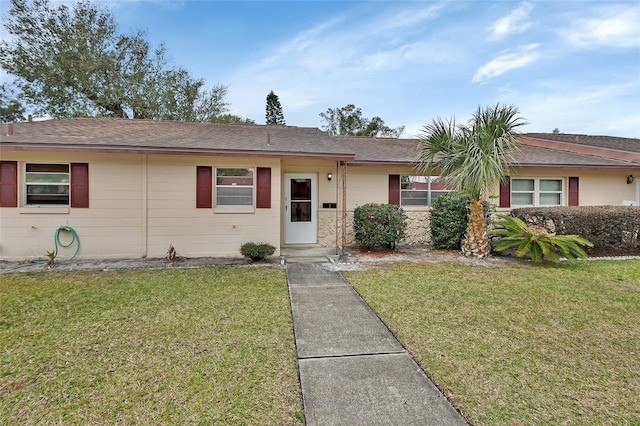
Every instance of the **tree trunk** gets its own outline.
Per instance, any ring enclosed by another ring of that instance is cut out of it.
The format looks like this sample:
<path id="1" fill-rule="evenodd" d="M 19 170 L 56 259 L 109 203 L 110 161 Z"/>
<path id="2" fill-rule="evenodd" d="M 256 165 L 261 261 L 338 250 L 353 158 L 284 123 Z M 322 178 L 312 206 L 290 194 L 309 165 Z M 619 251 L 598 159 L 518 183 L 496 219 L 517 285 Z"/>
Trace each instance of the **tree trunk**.
<path id="1" fill-rule="evenodd" d="M 489 238 L 486 229 L 486 224 L 482 202 L 478 200 L 472 200 L 470 206 L 470 211 L 467 228 L 464 239 L 462 242 L 462 251 L 465 256 L 472 256 L 482 258 L 489 256 L 491 250 Z"/>

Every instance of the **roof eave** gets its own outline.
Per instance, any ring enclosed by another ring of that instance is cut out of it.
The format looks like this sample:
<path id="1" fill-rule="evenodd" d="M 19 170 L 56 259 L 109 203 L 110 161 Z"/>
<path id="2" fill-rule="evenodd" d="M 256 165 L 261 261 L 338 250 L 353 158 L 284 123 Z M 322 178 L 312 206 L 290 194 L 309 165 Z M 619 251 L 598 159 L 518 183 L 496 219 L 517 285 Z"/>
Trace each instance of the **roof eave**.
<path id="1" fill-rule="evenodd" d="M 93 145 L 80 145 L 40 144 L 18 143 L 12 143 L 0 142 L 0 149 L 11 149 L 21 151 L 77 152 L 108 153 L 112 153 L 182 155 L 195 155 L 238 156 L 261 157 L 327 159 L 338 161 L 347 161 L 355 159 L 355 154 L 324 152 L 318 153 L 287 151 L 243 150 L 229 150 L 198 148 L 175 148 L 165 147 L 161 148 L 145 146 L 141 147 L 137 147 L 112 145 L 108 146 L 104 145 L 97 146 Z"/>
<path id="2" fill-rule="evenodd" d="M 394 161 L 384 161 L 362 160 L 357 160 L 353 161 L 348 161 L 346 165 L 359 166 L 413 166 L 414 162 L 412 161 L 404 161 L 400 160 Z"/>

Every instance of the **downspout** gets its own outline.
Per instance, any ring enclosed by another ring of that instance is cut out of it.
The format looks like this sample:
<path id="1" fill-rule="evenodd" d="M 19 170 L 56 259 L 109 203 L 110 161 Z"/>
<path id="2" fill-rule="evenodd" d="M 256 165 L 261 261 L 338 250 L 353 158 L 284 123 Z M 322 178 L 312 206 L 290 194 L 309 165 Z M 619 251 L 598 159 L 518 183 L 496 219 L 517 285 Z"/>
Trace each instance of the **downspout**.
<path id="1" fill-rule="evenodd" d="M 341 164 L 342 168 L 341 172 L 342 180 L 342 227 L 341 225 L 342 231 L 341 240 L 342 252 L 343 256 L 346 252 L 347 232 L 347 194 L 346 190 L 347 168 L 346 162 L 342 161 Z"/>
<path id="2" fill-rule="evenodd" d="M 141 184 L 142 188 L 141 223 L 141 257 L 146 258 L 148 254 L 148 156 L 143 153 L 141 165 L 142 173 L 142 180 Z"/>
<path id="3" fill-rule="evenodd" d="M 339 209 L 336 203 L 335 216 L 335 247 L 336 255 L 342 254 L 339 251 L 338 235 L 339 231 Z M 339 195 L 339 185 L 340 181 L 339 170 L 339 163 L 340 162 L 336 161 L 336 166 L 334 175 L 336 176 L 336 181 L 335 186 L 336 194 L 335 198 L 337 204 L 338 203 Z"/>

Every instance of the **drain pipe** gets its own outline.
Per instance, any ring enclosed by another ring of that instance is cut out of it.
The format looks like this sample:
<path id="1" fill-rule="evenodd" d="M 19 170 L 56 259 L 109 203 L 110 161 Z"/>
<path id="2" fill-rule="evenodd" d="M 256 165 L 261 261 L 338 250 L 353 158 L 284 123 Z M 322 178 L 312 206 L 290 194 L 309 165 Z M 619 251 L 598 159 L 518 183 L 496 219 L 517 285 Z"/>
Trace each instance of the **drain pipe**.
<path id="1" fill-rule="evenodd" d="M 141 164 L 142 174 L 141 190 L 142 194 L 141 219 L 141 257 L 146 258 L 148 254 L 148 156 L 143 153 Z"/>

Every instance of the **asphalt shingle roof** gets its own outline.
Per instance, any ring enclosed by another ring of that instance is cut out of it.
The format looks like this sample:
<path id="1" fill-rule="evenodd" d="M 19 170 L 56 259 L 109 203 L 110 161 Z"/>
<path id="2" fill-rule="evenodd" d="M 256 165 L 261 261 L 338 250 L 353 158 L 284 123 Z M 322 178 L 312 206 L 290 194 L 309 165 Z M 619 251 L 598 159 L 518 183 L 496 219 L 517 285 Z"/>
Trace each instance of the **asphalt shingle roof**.
<path id="1" fill-rule="evenodd" d="M 528 133 L 525 135 L 534 138 L 549 140 L 553 141 L 570 143 L 574 144 L 604 148 L 640 153 L 640 139 L 634 138 L 629 138 L 605 136 L 597 136 L 577 134 L 551 133 Z"/>
<path id="2" fill-rule="evenodd" d="M 535 146 L 523 145 L 521 154 L 518 160 L 518 165 L 523 166 L 584 167 L 589 167 L 616 168 L 623 167 L 638 168 L 640 165 L 625 161 L 606 158 L 595 156 L 576 153 Z"/>
<path id="3" fill-rule="evenodd" d="M 106 118 L 75 118 L 13 124 L 13 136 L 7 136 L 7 132 L 4 128 L 0 141 L 8 144 L 59 145 L 93 148 L 106 147 L 120 147 L 135 150 L 193 150 L 237 153 L 259 152 L 263 154 L 307 154 L 343 156 L 353 156 L 350 150 L 337 144 L 330 136 L 316 128 L 308 128 L 285 126 L 247 125 L 183 122 L 171 121 L 137 120 Z"/>
<path id="4" fill-rule="evenodd" d="M 334 137 L 335 141 L 355 153 L 357 162 L 392 163 L 402 163 L 413 162 L 416 158 L 418 147 L 418 141 L 414 139 L 381 138 L 359 137 Z"/>
<path id="5" fill-rule="evenodd" d="M 410 164 L 415 160 L 419 144 L 415 139 L 374 138 L 360 137 L 332 137 L 316 128 L 285 126 L 241 125 L 104 118 L 73 118 L 25 123 L 13 123 L 11 132 L 6 124 L 1 128 L 0 141 L 3 148 L 26 146 L 40 146 L 45 149 L 63 147 L 69 149 L 109 150 L 167 152 L 181 152 L 238 155 L 295 156 L 311 156 L 374 164 Z M 519 162 L 521 166 L 611 167 L 628 168 L 640 168 L 637 163 L 562 150 L 525 144 Z M 640 140 L 636 139 L 578 135 L 581 144 L 602 145 L 607 148 L 628 150 L 632 152 L 640 152 Z M 577 135 L 557 134 L 526 134 L 525 137 L 544 138 L 574 143 Z"/>

